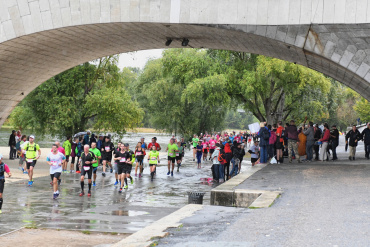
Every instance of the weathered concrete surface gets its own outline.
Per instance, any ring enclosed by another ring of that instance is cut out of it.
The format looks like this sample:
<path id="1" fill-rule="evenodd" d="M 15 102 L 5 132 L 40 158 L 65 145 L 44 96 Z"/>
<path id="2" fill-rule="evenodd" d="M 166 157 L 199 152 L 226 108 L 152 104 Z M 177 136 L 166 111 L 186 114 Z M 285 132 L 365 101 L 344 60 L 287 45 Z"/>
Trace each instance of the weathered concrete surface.
<path id="1" fill-rule="evenodd" d="M 222 219 L 210 209 L 206 207 L 191 217 L 182 221 L 183 225 L 181 229 L 169 229 L 169 236 L 159 240 L 159 246 L 244 246 L 349 246 L 367 246 L 370 241 L 370 224 L 368 219 L 370 215 L 369 183 L 370 171 L 369 161 L 361 159 L 355 162 L 344 161 L 336 163 L 320 163 L 271 165 L 259 171 L 249 178 L 242 184 L 238 186 L 243 189 L 264 190 L 284 190 L 284 194 L 269 208 L 259 209 L 240 209 L 239 213 L 234 212 L 230 214 L 222 213 Z M 206 221 L 215 215 L 213 222 Z"/>
<path id="2" fill-rule="evenodd" d="M 236 190 L 237 187 L 256 172 L 266 167 L 266 163 L 262 165 L 260 164 L 253 167 L 249 164 L 245 167 L 244 171 L 222 184 L 211 190 L 211 200 L 210 204 L 218 206 L 227 206 L 232 207 L 230 206 L 243 207 L 249 207 L 253 202 L 257 198 L 266 191 L 260 191 L 246 190 L 242 189 Z"/>
<path id="3" fill-rule="evenodd" d="M 260 54 L 298 63 L 326 74 L 352 88 L 370 101 L 370 38 L 370 15 L 368 10 L 369 0 L 306 0 L 302 1 L 234 0 L 221 1 L 207 0 L 202 1 L 192 0 L 130 0 L 126 1 L 110 0 L 61 1 L 47 0 L 0 0 L 0 7 L 0 127 L 19 102 L 36 87 L 51 77 L 71 67 L 101 57 L 131 51 L 160 48 L 166 48 L 165 43 L 168 37 L 174 39 L 170 47 L 181 47 L 181 39 L 186 38 L 190 39 L 189 47 L 233 50 Z"/>

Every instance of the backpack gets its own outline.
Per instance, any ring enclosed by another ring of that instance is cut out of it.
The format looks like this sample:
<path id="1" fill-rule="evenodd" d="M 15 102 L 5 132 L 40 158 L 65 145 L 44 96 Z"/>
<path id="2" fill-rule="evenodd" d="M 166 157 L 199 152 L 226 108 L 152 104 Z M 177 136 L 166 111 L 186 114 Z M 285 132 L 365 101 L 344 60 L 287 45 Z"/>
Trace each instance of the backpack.
<path id="1" fill-rule="evenodd" d="M 220 151 L 218 157 L 218 161 L 222 164 L 224 164 L 226 161 L 225 153 Z"/>
<path id="2" fill-rule="evenodd" d="M 263 131 L 262 136 L 264 140 L 269 140 L 270 136 L 270 133 L 265 129 L 263 129 Z"/>

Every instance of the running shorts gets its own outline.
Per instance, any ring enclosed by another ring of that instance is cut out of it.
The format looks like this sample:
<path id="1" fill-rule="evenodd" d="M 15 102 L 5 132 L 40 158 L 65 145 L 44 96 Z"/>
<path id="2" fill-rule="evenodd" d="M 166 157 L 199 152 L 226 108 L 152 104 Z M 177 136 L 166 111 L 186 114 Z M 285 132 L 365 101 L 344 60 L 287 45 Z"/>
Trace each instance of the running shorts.
<path id="1" fill-rule="evenodd" d="M 259 159 L 257 158 L 251 158 L 251 162 L 254 163 Z"/>
<path id="2" fill-rule="evenodd" d="M 117 163 L 117 169 L 116 171 L 118 174 L 119 175 L 123 173 L 124 166 L 127 164 L 118 165 Z"/>
<path id="3" fill-rule="evenodd" d="M 74 164 L 75 164 L 75 158 L 77 157 L 72 157 L 71 163 Z"/>
<path id="4" fill-rule="evenodd" d="M 104 160 L 108 162 L 111 162 L 112 158 L 111 154 L 110 156 L 108 156 L 104 155 L 103 160 L 104 162 Z"/>
<path id="5" fill-rule="evenodd" d="M 5 179 L 0 179 L 0 193 L 3 193 L 5 181 Z"/>
<path id="6" fill-rule="evenodd" d="M 208 153 L 208 149 L 203 149 L 203 153 L 206 154 Z"/>
<path id="7" fill-rule="evenodd" d="M 211 149 L 209 150 L 211 155 L 212 154 L 214 153 L 214 149 Z"/>
<path id="8" fill-rule="evenodd" d="M 60 172 L 55 172 L 54 174 L 50 174 L 51 179 L 52 181 L 54 177 L 58 179 L 60 178 L 61 174 Z"/>
<path id="9" fill-rule="evenodd" d="M 182 154 L 180 154 L 180 155 L 175 157 L 176 161 L 178 161 L 182 159 Z"/>
<path id="10" fill-rule="evenodd" d="M 33 167 L 35 167 L 37 160 L 33 160 L 33 162 L 29 162 L 31 163 L 27 162 L 27 161 L 26 159 L 27 169 L 30 169 L 31 165 Z"/>
<path id="11" fill-rule="evenodd" d="M 156 166 L 158 164 L 149 164 L 149 166 Z"/>
<path id="12" fill-rule="evenodd" d="M 88 175 L 88 179 L 91 179 L 92 177 L 92 173 L 93 167 L 89 166 L 83 166 L 81 170 L 81 176 L 85 176 L 86 174 Z M 85 167 L 88 168 L 90 169 L 86 171 L 85 168 Z"/>
<path id="13" fill-rule="evenodd" d="M 66 156 L 66 161 L 68 164 L 69 161 L 69 157 L 71 156 L 67 155 Z"/>
<path id="14" fill-rule="evenodd" d="M 98 167 L 92 167 L 93 171 L 93 174 L 96 174 L 97 172 Z"/>
<path id="15" fill-rule="evenodd" d="M 138 162 L 141 167 L 143 164 L 143 156 L 139 157 L 141 156 L 137 157 L 136 158 L 136 162 Z"/>
<path id="16" fill-rule="evenodd" d="M 172 157 L 168 156 L 168 161 L 172 161 L 170 162 L 175 163 L 176 157 Z"/>
<path id="17" fill-rule="evenodd" d="M 126 174 L 130 174 L 132 169 L 132 165 L 127 164 L 126 163 L 123 167 L 122 173 Z"/>

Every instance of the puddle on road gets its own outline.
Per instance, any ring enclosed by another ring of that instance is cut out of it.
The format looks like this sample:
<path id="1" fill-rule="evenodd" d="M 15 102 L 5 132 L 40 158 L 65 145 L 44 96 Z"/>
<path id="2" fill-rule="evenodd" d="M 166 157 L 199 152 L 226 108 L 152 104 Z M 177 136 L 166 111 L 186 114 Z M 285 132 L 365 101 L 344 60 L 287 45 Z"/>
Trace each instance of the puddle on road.
<path id="1" fill-rule="evenodd" d="M 149 214 L 148 212 L 142 211 L 126 210 L 115 210 L 111 212 L 110 215 L 123 216 L 137 216 Z"/>

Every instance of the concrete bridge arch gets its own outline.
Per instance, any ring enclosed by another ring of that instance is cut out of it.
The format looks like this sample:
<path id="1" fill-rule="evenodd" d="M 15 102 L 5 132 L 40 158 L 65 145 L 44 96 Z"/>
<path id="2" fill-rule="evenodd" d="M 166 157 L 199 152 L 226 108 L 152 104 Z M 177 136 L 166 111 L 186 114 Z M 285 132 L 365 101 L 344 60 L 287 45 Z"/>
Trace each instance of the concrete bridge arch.
<path id="1" fill-rule="evenodd" d="M 167 38 L 173 38 L 170 48 L 181 47 L 182 38 L 188 38 L 190 47 L 234 50 L 260 54 L 298 63 L 328 75 L 350 87 L 370 101 L 370 0 L 189 0 L 0 0 L 0 126 L 18 103 L 36 87 L 51 77 L 71 67 L 101 57 L 131 51 L 160 48 L 166 48 L 165 43 Z"/>

